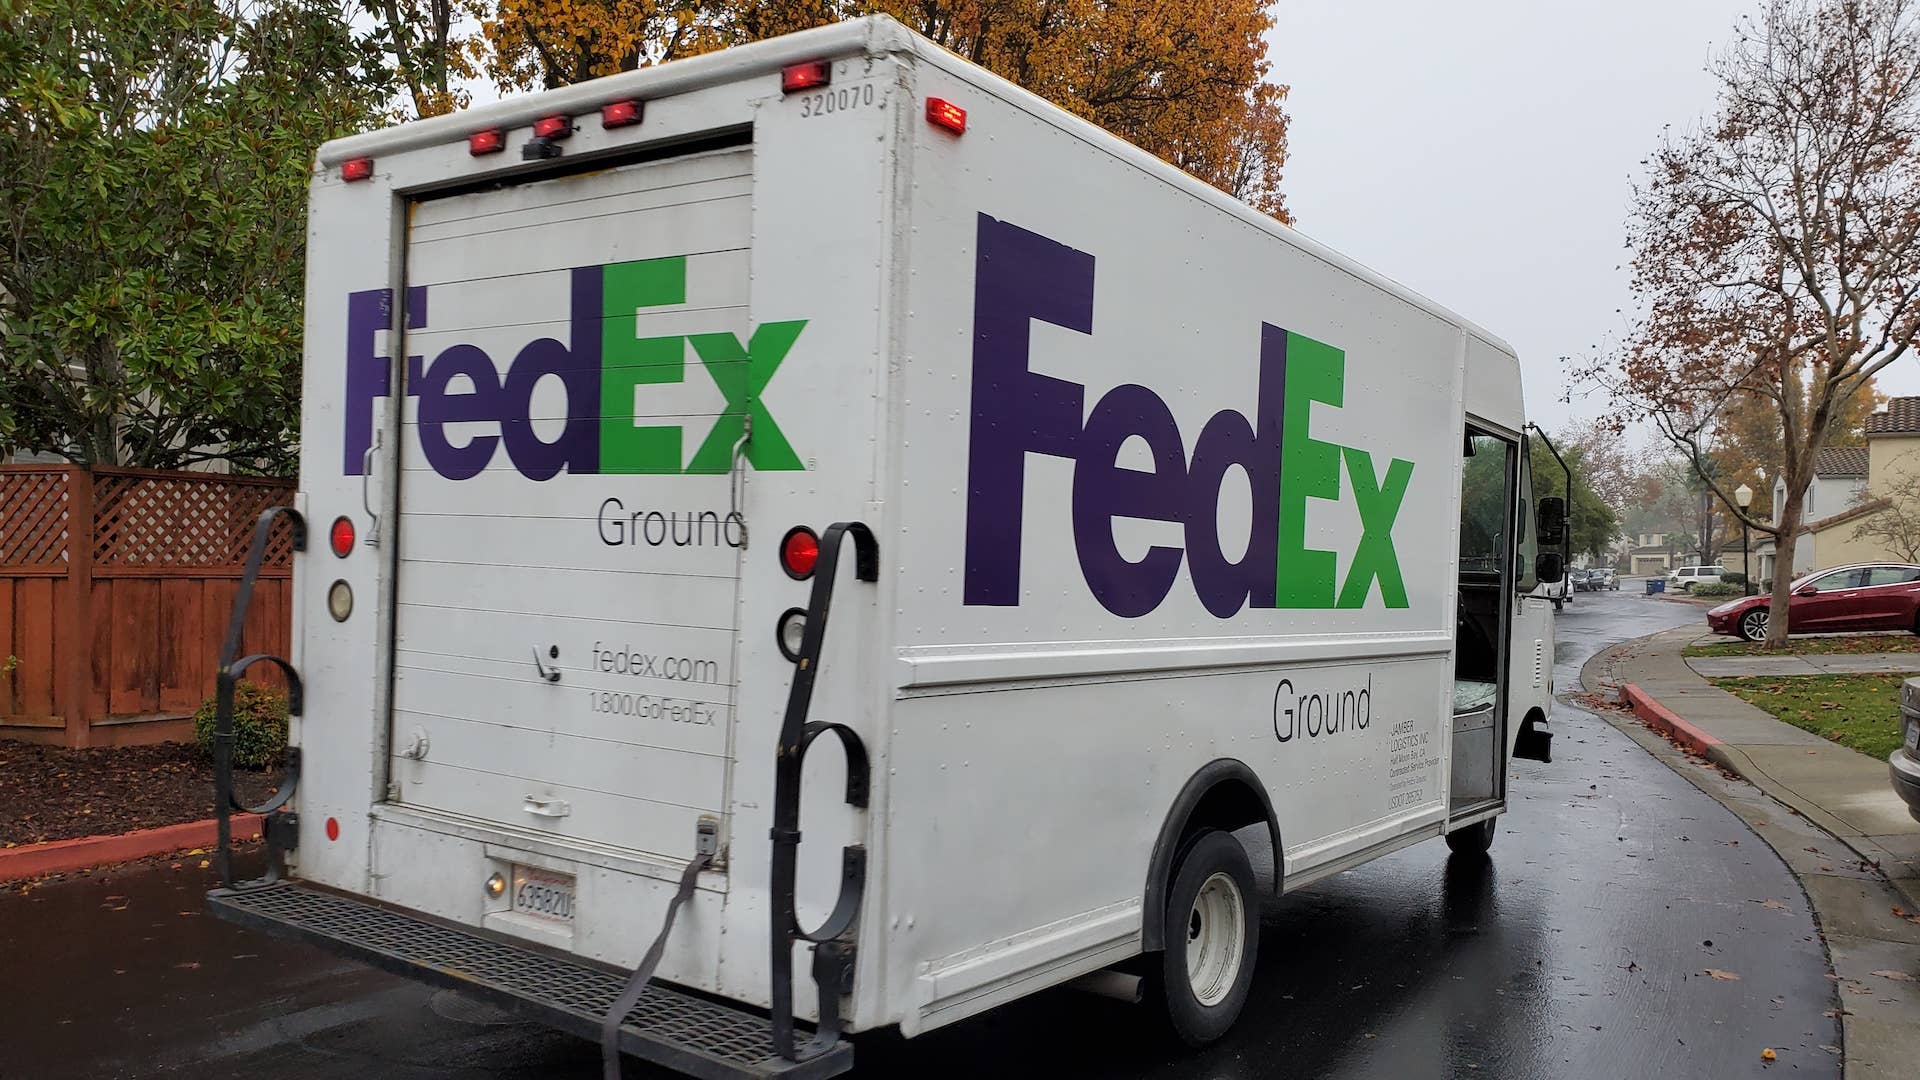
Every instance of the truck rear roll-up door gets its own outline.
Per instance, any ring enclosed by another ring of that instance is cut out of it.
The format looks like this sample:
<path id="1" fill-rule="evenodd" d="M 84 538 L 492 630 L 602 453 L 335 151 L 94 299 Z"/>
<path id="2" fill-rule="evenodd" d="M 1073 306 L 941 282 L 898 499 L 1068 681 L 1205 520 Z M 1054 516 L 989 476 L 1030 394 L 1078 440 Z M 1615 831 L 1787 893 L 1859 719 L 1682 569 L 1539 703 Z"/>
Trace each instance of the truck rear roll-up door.
<path id="1" fill-rule="evenodd" d="M 573 839 L 675 858 L 691 857 L 699 818 L 724 819 L 731 751 L 738 527 L 729 518 L 732 435 L 727 368 L 746 360 L 728 341 L 747 339 L 752 150 L 734 148 L 421 202 L 411 208 L 407 258 L 409 363 L 404 401 L 394 664 L 393 775 L 401 802 Z"/>

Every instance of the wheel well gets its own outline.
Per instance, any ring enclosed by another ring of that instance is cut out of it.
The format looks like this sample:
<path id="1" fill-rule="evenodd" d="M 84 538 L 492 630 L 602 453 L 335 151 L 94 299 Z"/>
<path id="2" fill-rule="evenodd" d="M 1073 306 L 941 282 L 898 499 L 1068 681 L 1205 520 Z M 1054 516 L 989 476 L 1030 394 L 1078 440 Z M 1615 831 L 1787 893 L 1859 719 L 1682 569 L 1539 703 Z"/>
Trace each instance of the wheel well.
<path id="1" fill-rule="evenodd" d="M 1208 830 L 1232 831 L 1252 825 L 1265 824 L 1272 842 L 1276 892 L 1285 874 L 1280 830 L 1264 785 L 1244 762 L 1222 758 L 1209 763 L 1191 777 L 1176 798 L 1162 826 L 1150 857 L 1143 908 L 1143 951 L 1164 949 L 1165 898 L 1181 855 L 1195 837 Z"/>

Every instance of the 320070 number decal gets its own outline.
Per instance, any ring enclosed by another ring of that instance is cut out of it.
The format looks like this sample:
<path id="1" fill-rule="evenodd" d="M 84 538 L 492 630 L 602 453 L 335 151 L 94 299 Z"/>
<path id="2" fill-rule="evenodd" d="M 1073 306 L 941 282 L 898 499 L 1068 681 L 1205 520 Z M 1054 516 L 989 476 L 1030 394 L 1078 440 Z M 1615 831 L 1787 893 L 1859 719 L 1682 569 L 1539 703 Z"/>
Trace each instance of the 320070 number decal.
<path id="1" fill-rule="evenodd" d="M 874 105 L 876 98 L 874 84 L 867 83 L 804 96 L 801 100 L 803 118 L 810 118 Z"/>

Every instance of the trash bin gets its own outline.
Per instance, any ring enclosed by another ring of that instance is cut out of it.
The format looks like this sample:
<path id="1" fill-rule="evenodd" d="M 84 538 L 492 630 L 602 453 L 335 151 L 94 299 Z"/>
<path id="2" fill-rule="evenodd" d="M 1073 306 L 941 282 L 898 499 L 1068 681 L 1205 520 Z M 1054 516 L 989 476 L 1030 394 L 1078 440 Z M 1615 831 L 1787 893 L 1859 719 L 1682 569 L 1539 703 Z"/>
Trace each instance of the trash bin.
<path id="1" fill-rule="evenodd" d="M 1647 595 L 1651 595 L 1665 592 L 1665 582 L 1663 578 L 1654 577 L 1647 580 L 1645 586 Z"/>

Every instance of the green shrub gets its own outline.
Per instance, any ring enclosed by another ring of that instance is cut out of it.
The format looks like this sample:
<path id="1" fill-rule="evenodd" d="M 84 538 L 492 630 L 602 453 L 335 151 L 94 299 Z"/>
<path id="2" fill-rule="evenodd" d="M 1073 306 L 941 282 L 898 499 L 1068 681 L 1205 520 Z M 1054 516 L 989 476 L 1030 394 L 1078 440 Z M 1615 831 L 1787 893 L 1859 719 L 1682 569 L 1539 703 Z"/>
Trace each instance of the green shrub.
<path id="1" fill-rule="evenodd" d="M 1698 597 L 1727 597 L 1743 595 L 1745 591 L 1743 585 L 1722 582 L 1696 585 L 1691 591 L 1691 595 Z"/>
<path id="2" fill-rule="evenodd" d="M 1726 572 L 1719 577 L 1722 583 L 1744 586 L 1747 582 L 1747 575 L 1741 572 Z"/>
<path id="3" fill-rule="evenodd" d="M 288 737 L 288 706 L 284 694 L 244 682 L 236 686 L 233 723 L 234 736 L 232 759 L 234 767 L 257 770 L 278 764 L 283 759 Z M 213 757 L 217 698 L 208 698 L 193 717 L 196 741 L 209 758 Z"/>

